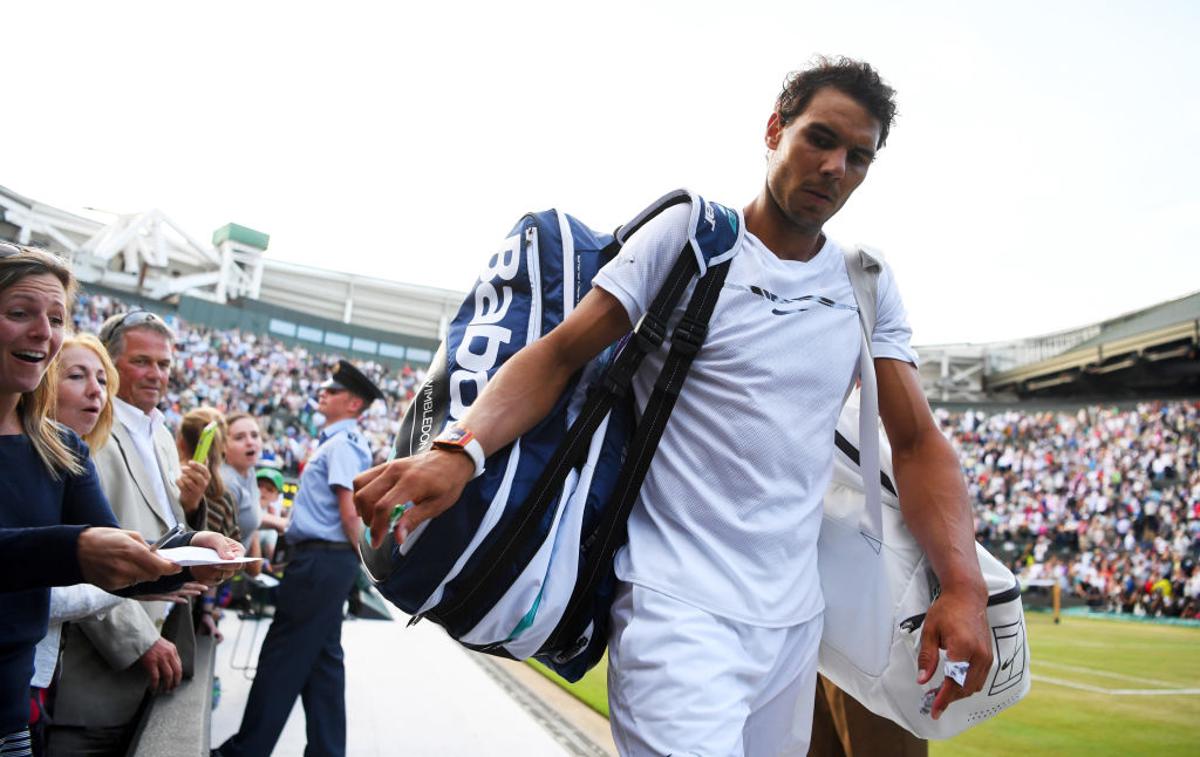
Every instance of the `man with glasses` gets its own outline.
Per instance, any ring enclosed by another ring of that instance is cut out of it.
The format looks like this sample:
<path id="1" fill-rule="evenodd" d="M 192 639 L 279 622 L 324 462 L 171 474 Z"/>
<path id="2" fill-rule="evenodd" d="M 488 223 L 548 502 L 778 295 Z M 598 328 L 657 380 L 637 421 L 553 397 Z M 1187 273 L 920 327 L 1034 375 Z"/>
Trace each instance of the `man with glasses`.
<path id="1" fill-rule="evenodd" d="M 356 547 L 361 525 L 352 500 L 354 478 L 370 466 L 373 458 L 356 420 L 383 393 L 364 375 L 346 360 L 339 360 L 330 379 L 319 388 L 318 410 L 325 418 L 317 450 L 304 466 L 286 535 L 292 557 L 278 591 L 275 614 L 257 663 L 257 670 L 239 731 L 213 753 L 225 757 L 271 754 L 298 695 L 303 697 L 308 743 L 305 754 L 344 755 L 346 732 L 343 655 L 340 640 L 343 606 L 360 568 Z"/>
<path id="2" fill-rule="evenodd" d="M 93 454 L 101 485 L 120 524 L 152 540 L 179 524 L 202 530 L 207 519 L 202 497 L 211 477 L 205 465 L 191 461 L 181 467 L 175 442 L 158 407 L 167 391 L 173 358 L 174 332 L 153 312 L 137 310 L 108 318 L 98 334 L 117 368 L 119 386 L 114 405 L 115 420 L 110 441 Z M 193 672 L 195 640 L 189 605 L 127 600 L 103 618 L 73 623 L 67 634 L 55 716 L 49 744 L 51 754 L 120 754 L 125 750 L 146 692 L 170 691 Z"/>

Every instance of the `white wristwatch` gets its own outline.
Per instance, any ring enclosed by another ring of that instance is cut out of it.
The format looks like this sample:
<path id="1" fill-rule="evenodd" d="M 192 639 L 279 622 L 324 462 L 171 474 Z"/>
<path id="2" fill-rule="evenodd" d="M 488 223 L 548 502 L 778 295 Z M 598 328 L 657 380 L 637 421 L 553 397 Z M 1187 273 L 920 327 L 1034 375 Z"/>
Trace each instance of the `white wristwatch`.
<path id="1" fill-rule="evenodd" d="M 485 470 L 485 454 L 481 445 L 470 430 L 458 423 L 454 423 L 446 428 L 432 441 L 432 448 L 465 453 L 474 462 L 475 470 L 472 480 L 483 474 Z"/>

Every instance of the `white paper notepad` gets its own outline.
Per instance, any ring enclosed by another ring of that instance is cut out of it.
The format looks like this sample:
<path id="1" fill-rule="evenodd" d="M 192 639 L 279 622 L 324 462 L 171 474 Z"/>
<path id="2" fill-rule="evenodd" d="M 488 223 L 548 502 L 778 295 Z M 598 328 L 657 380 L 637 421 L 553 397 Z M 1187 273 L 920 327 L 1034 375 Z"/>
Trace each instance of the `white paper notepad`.
<path id="1" fill-rule="evenodd" d="M 158 554 L 164 558 L 184 567 L 219 565 L 243 564 L 261 561 L 262 558 L 252 557 L 244 557 L 229 559 L 222 559 L 215 550 L 210 548 L 193 546 L 178 547 L 158 550 Z"/>

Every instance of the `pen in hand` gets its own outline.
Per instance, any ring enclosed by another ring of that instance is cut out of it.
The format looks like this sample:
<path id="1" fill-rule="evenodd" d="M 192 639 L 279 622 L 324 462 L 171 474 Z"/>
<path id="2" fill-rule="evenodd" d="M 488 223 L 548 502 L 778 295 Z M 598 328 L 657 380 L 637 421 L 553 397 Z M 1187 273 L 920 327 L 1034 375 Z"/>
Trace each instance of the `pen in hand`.
<path id="1" fill-rule="evenodd" d="M 157 551 L 172 539 L 184 532 L 182 524 L 177 524 L 165 533 L 149 547 L 152 552 Z"/>

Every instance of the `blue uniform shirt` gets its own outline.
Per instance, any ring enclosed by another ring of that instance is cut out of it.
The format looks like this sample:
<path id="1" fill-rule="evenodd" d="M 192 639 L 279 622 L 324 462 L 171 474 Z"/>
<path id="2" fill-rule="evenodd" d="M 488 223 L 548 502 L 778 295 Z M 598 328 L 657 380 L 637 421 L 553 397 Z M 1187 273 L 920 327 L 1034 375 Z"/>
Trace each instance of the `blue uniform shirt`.
<path id="1" fill-rule="evenodd" d="M 341 522 L 335 487 L 353 490 L 353 479 L 360 473 L 369 468 L 372 460 L 371 452 L 354 419 L 347 419 L 329 425 L 320 432 L 318 450 L 305 466 L 294 502 L 290 522 L 286 532 L 289 542 L 293 544 L 306 540 L 347 541 Z"/>

